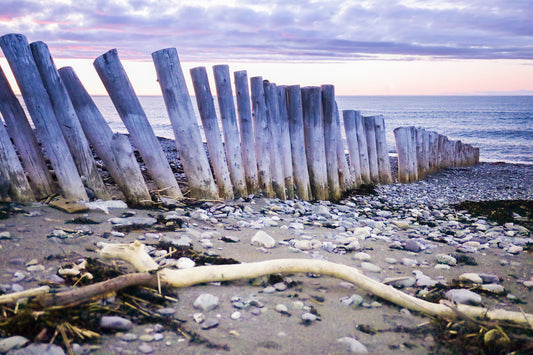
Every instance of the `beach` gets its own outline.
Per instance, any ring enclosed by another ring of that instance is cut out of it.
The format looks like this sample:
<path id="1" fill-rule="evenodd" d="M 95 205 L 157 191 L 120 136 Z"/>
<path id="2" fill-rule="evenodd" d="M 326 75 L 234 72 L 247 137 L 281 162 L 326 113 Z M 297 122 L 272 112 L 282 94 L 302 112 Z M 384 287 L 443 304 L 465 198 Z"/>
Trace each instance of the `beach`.
<path id="1" fill-rule="evenodd" d="M 473 291 L 481 297 L 465 301 L 485 306 L 532 313 L 533 262 L 531 258 L 531 230 L 520 225 L 530 223 L 533 194 L 533 166 L 502 163 L 482 163 L 472 167 L 448 169 L 411 184 L 378 185 L 373 194 L 347 196 L 338 203 L 267 199 L 256 196 L 230 201 L 168 204 L 157 209 L 143 210 L 124 208 L 95 209 L 79 214 L 69 214 L 42 204 L 19 206 L 0 222 L 0 288 L 6 293 L 38 286 L 44 280 L 54 280 L 53 285 L 62 285 L 63 281 L 57 274 L 60 267 L 89 258 L 97 258 L 101 243 L 129 243 L 138 240 L 148 245 L 151 256 L 164 255 L 155 246 L 162 241 L 177 246 L 190 246 L 203 255 L 231 258 L 241 263 L 283 258 L 301 258 L 320 259 L 355 267 L 371 278 L 394 286 L 409 294 L 422 297 L 436 284 L 446 285 L 460 278 L 482 283 Z M 133 324 L 131 328 L 102 329 L 99 342 L 74 346 L 77 353 L 114 354 L 213 354 L 292 354 L 296 353 L 333 354 L 364 352 L 379 354 L 421 354 L 454 352 L 452 344 L 443 343 L 428 326 L 431 318 L 388 303 L 342 280 L 314 274 L 290 274 L 238 281 L 209 283 L 170 291 L 172 301 L 154 307 L 162 316 L 181 321 L 184 328 L 208 341 L 200 344 L 160 323 Z M 476 216 L 453 206 L 464 201 L 493 201 L 498 200 L 525 200 L 522 213 L 511 214 L 514 222 L 496 222 L 483 216 Z M 179 263 L 174 259 L 162 257 L 158 262 L 173 268 Z M 106 307 L 113 309 L 114 297 L 108 297 Z M 28 348 L 7 352 L 17 355 Z M 48 330 L 47 340 L 53 335 L 53 329 Z M 122 226 L 131 222 L 135 227 Z"/>

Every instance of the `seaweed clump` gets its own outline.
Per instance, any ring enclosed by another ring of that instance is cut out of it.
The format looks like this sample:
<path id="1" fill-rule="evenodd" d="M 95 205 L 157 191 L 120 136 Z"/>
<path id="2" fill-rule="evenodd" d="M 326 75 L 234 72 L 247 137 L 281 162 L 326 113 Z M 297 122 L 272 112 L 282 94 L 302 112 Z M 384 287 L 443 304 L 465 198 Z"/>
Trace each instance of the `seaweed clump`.
<path id="1" fill-rule="evenodd" d="M 492 201 L 465 201 L 453 206 L 456 210 L 467 210 L 472 216 L 484 216 L 488 219 L 499 224 L 509 223 L 510 222 L 521 225 L 533 232 L 533 200 L 494 200 Z"/>

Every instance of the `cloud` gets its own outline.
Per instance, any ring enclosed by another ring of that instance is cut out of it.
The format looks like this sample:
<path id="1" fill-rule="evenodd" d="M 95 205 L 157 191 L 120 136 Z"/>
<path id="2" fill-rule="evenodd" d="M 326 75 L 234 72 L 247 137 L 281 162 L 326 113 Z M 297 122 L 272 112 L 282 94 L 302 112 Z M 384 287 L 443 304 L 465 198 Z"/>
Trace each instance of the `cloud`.
<path id="1" fill-rule="evenodd" d="M 533 13 L 530 0 L 423 0 L 374 1 L 326 0 L 230 0 L 226 1 L 174 0 L 100 0 L 81 2 L 74 0 L 3 0 L 0 12 L 0 34 L 15 32 L 25 34 L 30 41 L 41 40 L 46 41 L 55 57 L 80 58 L 94 58 L 108 49 L 118 48 L 122 58 L 150 60 L 150 53 L 161 48 L 177 47 L 181 57 L 190 60 L 228 61 L 243 60 L 346 60 L 362 58 L 411 58 L 420 57 L 467 59 L 533 59 L 533 27 L 530 23 Z"/>

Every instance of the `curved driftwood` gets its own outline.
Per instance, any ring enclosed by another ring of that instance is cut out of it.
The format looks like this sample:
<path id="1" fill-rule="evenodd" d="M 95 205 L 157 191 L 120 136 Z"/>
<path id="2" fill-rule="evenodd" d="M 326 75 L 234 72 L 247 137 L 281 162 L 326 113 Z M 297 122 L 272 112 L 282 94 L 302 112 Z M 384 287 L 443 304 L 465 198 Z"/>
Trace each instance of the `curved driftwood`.
<path id="1" fill-rule="evenodd" d="M 163 269 L 158 272 L 160 279 L 172 287 L 185 287 L 208 282 L 255 278 L 260 276 L 279 273 L 313 273 L 331 276 L 348 281 L 370 293 L 399 306 L 412 310 L 435 316 L 455 318 L 462 313 L 466 317 L 509 321 L 525 324 L 533 324 L 533 314 L 496 309 L 491 311 L 487 308 L 447 303 L 431 303 L 404 293 L 388 285 L 383 284 L 368 277 L 361 273 L 355 268 L 322 260 L 308 259 L 276 259 L 265 261 L 228 265 L 202 266 L 179 270 Z M 133 265 L 138 272 L 145 272 L 158 269 L 158 265 L 146 252 L 142 243 L 137 241 L 131 244 L 105 244 L 100 252 L 101 257 L 107 259 L 121 259 Z"/>

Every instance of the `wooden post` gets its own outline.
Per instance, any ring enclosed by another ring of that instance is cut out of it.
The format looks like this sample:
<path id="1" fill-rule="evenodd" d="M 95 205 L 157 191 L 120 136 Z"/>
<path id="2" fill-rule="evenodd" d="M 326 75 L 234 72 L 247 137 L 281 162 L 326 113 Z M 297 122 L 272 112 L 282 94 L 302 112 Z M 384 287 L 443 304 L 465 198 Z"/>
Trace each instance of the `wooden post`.
<path id="1" fill-rule="evenodd" d="M 8 185 L 1 188 L 8 191 L 0 191 L 0 202 L 4 198 L 2 195 L 7 192 L 14 202 L 27 203 L 34 201 L 34 195 L 31 189 L 24 172 L 11 141 L 7 131 L 1 119 L 0 122 L 0 180 L 4 180 L 1 185 Z"/>
<path id="2" fill-rule="evenodd" d="M 280 127 L 281 131 L 280 136 L 281 155 L 283 159 L 283 169 L 287 198 L 294 199 L 294 188 L 291 145 L 288 113 L 287 90 L 287 86 L 278 86 L 278 101 L 279 107 Z"/>
<path id="3" fill-rule="evenodd" d="M 232 185 L 226 160 L 225 153 L 215 109 L 214 103 L 209 84 L 205 67 L 197 67 L 190 70 L 193 85 L 196 99 L 206 139 L 209 156 L 212 165 L 219 194 L 222 198 L 229 199 L 234 198 Z"/>
<path id="4" fill-rule="evenodd" d="M 350 160 L 350 168 L 352 176 L 354 176 L 357 185 L 362 184 L 361 169 L 360 156 L 358 140 L 358 136 L 356 132 L 356 110 L 343 110 L 343 118 L 345 131 L 347 142 L 348 149 Z"/>
<path id="5" fill-rule="evenodd" d="M 324 122 L 322 112 L 321 92 L 320 87 L 305 87 L 301 89 L 303 116 L 304 133 L 308 168 L 312 192 L 315 199 L 320 200 L 325 200 L 329 197 L 325 148 L 324 133 Z"/>
<path id="6" fill-rule="evenodd" d="M 428 170 L 427 152 L 425 148 L 426 144 L 425 140 L 428 138 L 425 135 L 425 131 L 421 128 L 415 128 L 415 141 L 416 149 L 417 165 L 417 169 L 418 179 L 422 179 L 427 175 L 429 168 Z"/>
<path id="7" fill-rule="evenodd" d="M 367 142 L 367 137 L 365 131 L 365 127 L 363 122 L 363 118 L 360 111 L 355 111 L 355 125 L 357 137 L 358 146 L 359 150 L 359 157 L 361 172 L 361 179 L 364 184 L 370 184 L 372 181 L 370 173 L 370 167 Z"/>
<path id="8" fill-rule="evenodd" d="M 363 118 L 363 122 L 366 136 L 367 144 L 368 157 L 370 172 L 370 177 L 373 183 L 379 183 L 379 173 L 378 162 L 376 141 L 375 130 L 375 116 L 368 116 Z"/>
<path id="9" fill-rule="evenodd" d="M 301 90 L 299 85 L 294 85 L 287 88 L 288 108 L 288 118 L 290 138 L 291 147 L 292 165 L 294 173 L 294 182 L 296 189 L 295 193 L 301 200 L 310 200 L 312 196 L 308 170 L 304 136 L 303 114 L 302 109 Z"/>
<path id="10" fill-rule="evenodd" d="M 168 48 L 152 53 L 158 79 L 171 123 L 174 131 L 176 145 L 186 174 L 189 182 L 190 192 L 192 197 L 204 199 L 218 199 L 217 189 L 211 172 L 195 114 L 180 63 L 176 48 Z"/>
<path id="11" fill-rule="evenodd" d="M 245 171 L 244 173 L 241 146 L 233 96 L 229 70 L 229 66 L 225 65 L 214 65 L 213 69 L 220 115 L 224 134 L 225 149 L 229 171 L 235 197 L 242 197 L 246 195 Z"/>
<path id="12" fill-rule="evenodd" d="M 272 186 L 276 196 L 281 199 L 286 199 L 284 175 L 282 161 L 281 141 L 280 140 L 281 133 L 277 87 L 274 83 L 269 83 L 266 79 L 263 82 L 263 87 L 265 98 L 265 111 L 270 132 L 270 137 L 268 146 L 270 155 L 270 169 L 272 177 Z"/>
<path id="13" fill-rule="evenodd" d="M 120 188 L 130 206 L 137 206 L 148 205 L 151 201 L 149 191 L 145 183 L 139 166 L 136 160 L 129 158 L 129 150 L 134 151 L 130 143 L 121 138 L 116 138 L 113 141 L 113 133 L 101 113 L 75 73 L 72 67 L 63 67 L 58 70 L 80 122 L 86 136 L 96 153 L 104 163 L 114 181 Z M 114 152 L 124 152 L 123 156 Z M 131 146 L 126 148 L 126 143 Z M 115 140 L 121 140 L 117 144 Z"/>
<path id="14" fill-rule="evenodd" d="M 257 192 L 259 187 L 256 153 L 255 148 L 255 138 L 252 115 L 250 95 L 248 82 L 247 71 L 234 71 L 235 87 L 240 131 L 242 156 L 247 189 L 249 193 L 253 194 Z"/>
<path id="15" fill-rule="evenodd" d="M 90 147 L 64 85 L 51 56 L 47 45 L 40 41 L 29 44 L 43 83 L 51 102 L 54 113 L 73 158 L 83 182 L 86 187 L 92 190 L 97 198 L 107 200 L 110 198 L 107 190 L 100 175 L 97 167 Z"/>
<path id="16" fill-rule="evenodd" d="M 274 193 L 272 183 L 272 177 L 270 169 L 270 144 L 269 140 L 271 136 L 270 129 L 266 113 L 263 81 L 262 77 L 252 77 L 250 80 L 252 103 L 252 114 L 254 122 L 254 129 L 255 143 L 259 184 L 260 189 L 263 191 L 266 197 L 273 197 Z"/>
<path id="17" fill-rule="evenodd" d="M 162 194 L 174 198 L 183 198 L 182 194 L 164 153 L 155 135 L 143 109 L 137 97 L 126 73 L 121 63 L 116 49 L 112 49 L 96 59 L 93 64 L 105 87 L 116 109 L 129 132 L 134 145 L 138 150 L 144 162 L 151 177 Z"/>
<path id="18" fill-rule="evenodd" d="M 429 150 L 428 157 L 429 171 L 430 173 L 434 173 L 438 171 L 438 138 L 439 134 L 438 133 L 433 131 L 429 131 L 428 134 Z"/>
<path id="19" fill-rule="evenodd" d="M 0 37 L 0 45 L 16 79 L 28 111 L 36 128 L 37 134 L 49 158 L 65 198 L 76 200 L 89 200 L 74 162 L 55 116 L 50 100 L 41 79 L 27 40 L 25 36 L 18 34 L 9 34 Z"/>
<path id="20" fill-rule="evenodd" d="M 335 124 L 335 134 L 337 137 L 337 150 L 336 148 L 338 164 L 339 172 L 339 180 L 341 191 L 345 191 L 350 190 L 356 187 L 355 179 L 355 175 L 351 172 L 348 164 L 347 157 L 345 151 L 345 147 L 341 132 L 340 114 L 339 113 L 337 102 L 336 101 L 334 106 Z"/>
<path id="21" fill-rule="evenodd" d="M 376 147 L 377 151 L 378 163 L 379 179 L 382 184 L 390 184 L 393 182 L 392 177 L 390 163 L 389 152 L 386 137 L 384 118 L 381 114 L 375 117 L 375 127 Z"/>
<path id="22" fill-rule="evenodd" d="M 325 151 L 327 171 L 327 176 L 330 200 L 331 199 L 335 201 L 340 199 L 341 193 L 339 179 L 339 169 L 337 153 L 338 145 L 338 140 L 342 137 L 338 137 L 335 127 L 336 120 L 335 115 L 335 93 L 333 85 L 321 85 L 322 104 L 322 108 L 324 124 L 324 133 Z"/>
<path id="23" fill-rule="evenodd" d="M 402 183 L 407 183 L 415 181 L 418 179 L 417 173 L 415 137 L 415 127 L 397 127 L 394 131 L 398 156 L 398 180 Z"/>
<path id="24" fill-rule="evenodd" d="M 7 130 L 14 143 L 17 150 L 21 158 L 23 167 L 28 175 L 30 181 L 30 185 L 36 198 L 40 199 L 55 193 L 56 187 L 43 157 L 42 152 L 24 111 L 20 103 L 13 92 L 11 87 L 2 69 L 0 67 L 0 112 L 4 119 L 7 126 Z"/>

